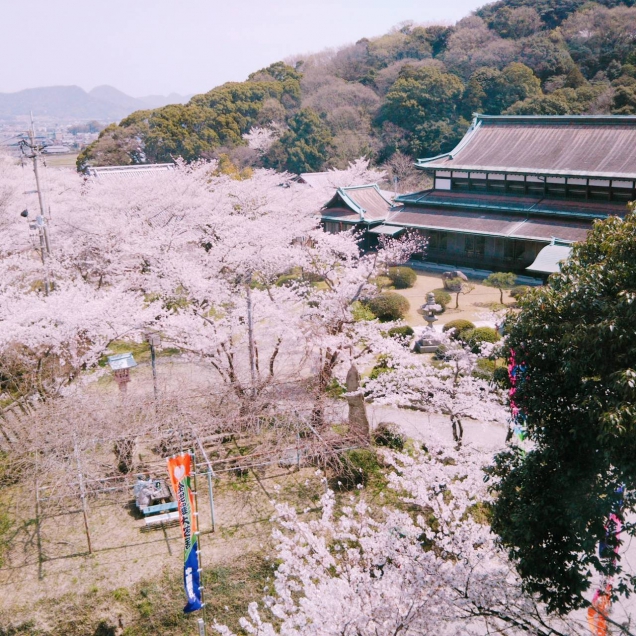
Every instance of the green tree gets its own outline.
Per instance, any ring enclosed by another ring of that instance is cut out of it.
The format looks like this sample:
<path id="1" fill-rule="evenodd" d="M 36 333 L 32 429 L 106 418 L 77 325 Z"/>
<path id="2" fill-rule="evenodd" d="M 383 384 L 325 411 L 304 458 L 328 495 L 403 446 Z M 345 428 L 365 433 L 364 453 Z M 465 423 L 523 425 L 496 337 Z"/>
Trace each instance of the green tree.
<path id="1" fill-rule="evenodd" d="M 512 288 L 515 284 L 516 278 L 516 274 L 509 272 L 493 272 L 484 281 L 484 285 L 496 288 L 500 291 L 500 304 L 503 304 L 503 290 Z"/>
<path id="2" fill-rule="evenodd" d="M 458 76 L 448 73 L 444 73 L 434 67 L 424 67 L 414 68 L 407 65 L 402 70 L 400 75 L 387 94 L 385 104 L 380 117 L 380 121 L 387 121 L 410 132 L 409 144 L 414 155 L 434 154 L 451 149 L 461 137 L 468 123 L 459 121 L 458 106 L 464 90 L 464 84 Z"/>
<path id="3" fill-rule="evenodd" d="M 474 72 L 469 80 L 463 102 L 464 115 L 468 117 L 474 112 L 479 112 L 498 115 L 517 102 L 528 98 L 535 97 L 542 94 L 540 82 L 531 69 L 523 64 L 519 63 L 512 63 L 500 71 L 494 68 L 486 67 L 481 68 Z"/>
<path id="4" fill-rule="evenodd" d="M 596 223 L 586 242 L 574 246 L 572 256 L 559 273 L 551 276 L 546 286 L 532 291 L 520 298 L 521 313 L 506 318 L 507 352 L 520 366 L 513 398 L 533 448 L 525 452 L 514 446 L 498 456 L 491 472 L 501 479 L 493 486 L 496 493 L 491 527 L 501 538 L 529 590 L 538 593 L 552 611 L 565 612 L 590 604 L 582 596 L 590 587 L 595 571 L 614 578 L 614 593 L 625 594 L 634 588 L 634 580 L 623 570 L 621 558 L 600 558 L 598 551 L 600 541 L 606 541 L 610 551 L 618 543 L 615 536 L 606 537 L 606 522 L 618 503 L 618 488 L 624 487 L 624 515 L 633 514 L 636 504 L 636 309 L 636 215 L 632 212 L 624 220 L 615 216 Z M 636 525 L 624 525 L 622 540 L 636 533 Z"/>
<path id="5" fill-rule="evenodd" d="M 274 144 L 265 158 L 266 164 L 274 168 L 283 169 L 299 174 L 304 172 L 321 170 L 329 156 L 333 140 L 331 130 L 315 111 L 307 108 L 301 110 L 290 118 L 288 122 L 289 130 Z"/>
<path id="6" fill-rule="evenodd" d="M 464 87 L 463 83 L 458 76 L 443 72 L 433 67 L 417 67 L 405 66 L 398 79 L 387 94 L 384 112 L 384 117 L 389 121 L 408 130 L 412 130 L 426 120 L 456 120 L 457 104 L 463 93 Z"/>

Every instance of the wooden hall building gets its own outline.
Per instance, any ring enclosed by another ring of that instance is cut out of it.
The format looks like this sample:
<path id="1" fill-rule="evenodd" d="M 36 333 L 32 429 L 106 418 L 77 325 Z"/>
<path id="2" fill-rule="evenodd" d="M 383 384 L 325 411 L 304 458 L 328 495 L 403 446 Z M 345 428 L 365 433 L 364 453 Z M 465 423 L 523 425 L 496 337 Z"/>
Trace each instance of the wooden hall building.
<path id="1" fill-rule="evenodd" d="M 454 150 L 438 156 L 417 161 L 416 167 L 430 172 L 434 180 L 433 189 L 396 197 L 401 206 L 389 213 L 383 225 L 386 229 L 411 228 L 419 230 L 430 238 L 425 260 L 460 267 L 525 272 L 547 245 L 565 246 L 584 240 L 594 221 L 613 215 L 625 216 L 628 201 L 636 200 L 636 116 L 494 116 L 476 115 L 467 133 Z M 562 250 L 547 250 L 539 260 L 541 267 L 530 271 L 545 273 L 552 271 L 547 253 L 562 254 Z"/>

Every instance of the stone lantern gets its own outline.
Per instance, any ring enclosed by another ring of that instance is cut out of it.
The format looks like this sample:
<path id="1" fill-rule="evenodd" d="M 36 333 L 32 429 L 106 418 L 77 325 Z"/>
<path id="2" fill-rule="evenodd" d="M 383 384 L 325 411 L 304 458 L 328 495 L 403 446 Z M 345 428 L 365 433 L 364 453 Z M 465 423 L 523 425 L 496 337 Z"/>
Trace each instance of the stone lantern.
<path id="1" fill-rule="evenodd" d="M 435 313 L 441 311 L 442 307 L 435 302 L 434 292 L 427 293 L 427 302 L 421 308 L 427 323 L 427 327 L 415 343 L 414 350 L 418 353 L 431 353 L 435 352 L 441 343 L 441 341 L 434 328 L 434 323 L 438 320 Z"/>
<path id="2" fill-rule="evenodd" d="M 108 363 L 112 370 L 116 381 L 121 392 L 125 393 L 127 389 L 127 385 L 130 380 L 130 369 L 137 366 L 132 353 L 125 353 L 108 357 Z"/>

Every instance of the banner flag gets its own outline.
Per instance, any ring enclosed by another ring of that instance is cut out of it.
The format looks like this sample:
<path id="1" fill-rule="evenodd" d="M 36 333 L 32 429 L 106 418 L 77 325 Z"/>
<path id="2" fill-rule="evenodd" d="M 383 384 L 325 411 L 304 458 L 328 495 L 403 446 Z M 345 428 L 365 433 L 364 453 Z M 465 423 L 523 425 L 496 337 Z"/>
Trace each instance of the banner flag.
<path id="1" fill-rule="evenodd" d="M 185 544 L 184 549 L 184 585 L 188 603 L 184 608 L 184 613 L 189 613 L 201 609 L 203 605 L 201 590 L 199 558 L 198 549 L 198 527 L 196 511 L 196 504 L 192 486 L 192 477 L 194 468 L 191 454 L 182 454 L 168 459 L 168 470 L 172 486 L 177 499 L 179 517 Z"/>

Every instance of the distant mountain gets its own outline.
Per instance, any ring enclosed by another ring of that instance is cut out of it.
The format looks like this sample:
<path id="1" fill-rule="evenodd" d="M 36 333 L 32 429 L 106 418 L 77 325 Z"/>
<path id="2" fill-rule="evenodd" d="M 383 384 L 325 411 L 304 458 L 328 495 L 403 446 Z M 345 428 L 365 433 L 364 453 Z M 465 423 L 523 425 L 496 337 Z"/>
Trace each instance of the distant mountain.
<path id="1" fill-rule="evenodd" d="M 137 110 L 153 108 L 173 103 L 184 103 L 189 97 L 173 94 L 166 96 L 154 95 L 141 98 L 134 98 L 111 86 L 103 85 L 93 89 L 88 93 L 78 86 L 56 86 L 27 89 L 13 93 L 0 93 L 0 120 L 9 120 L 26 116 L 32 112 L 35 117 L 54 119 L 60 122 L 75 122 L 83 120 L 97 120 L 103 122 L 118 121 Z"/>
<path id="2" fill-rule="evenodd" d="M 126 115 L 136 110 L 147 108 L 147 106 L 143 101 L 130 96 L 111 86 L 107 85 L 103 85 L 94 88 L 88 93 L 91 97 L 98 100 L 112 105 L 118 108 L 126 110 Z"/>

